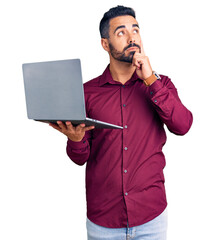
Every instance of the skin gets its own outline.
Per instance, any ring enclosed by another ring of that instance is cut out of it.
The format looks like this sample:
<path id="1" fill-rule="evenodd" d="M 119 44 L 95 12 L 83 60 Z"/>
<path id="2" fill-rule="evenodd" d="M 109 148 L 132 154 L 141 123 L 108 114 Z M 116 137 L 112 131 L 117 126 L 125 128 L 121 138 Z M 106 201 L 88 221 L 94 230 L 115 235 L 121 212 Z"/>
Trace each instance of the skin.
<path id="1" fill-rule="evenodd" d="M 67 121 L 65 124 L 60 121 L 57 121 L 57 125 L 55 124 L 49 123 L 50 126 L 67 136 L 69 139 L 75 142 L 80 142 L 83 138 L 85 134 L 85 132 L 90 130 L 94 129 L 94 126 L 85 127 L 85 124 L 81 124 L 77 126 L 76 127 L 71 124 L 71 122 Z"/>
<path id="2" fill-rule="evenodd" d="M 101 43 L 105 51 L 107 51 L 109 55 L 110 59 L 110 71 L 112 76 L 115 81 L 118 81 L 124 84 L 130 79 L 136 69 L 137 76 L 144 80 L 152 75 L 152 69 L 150 64 L 149 59 L 145 54 L 142 43 L 139 28 L 137 27 L 138 23 L 132 16 L 126 15 L 127 16 L 122 16 L 114 18 L 110 20 L 109 39 L 102 38 Z M 118 61 L 112 56 L 110 47 L 109 45 L 111 43 L 115 47 L 116 51 L 120 52 L 131 43 L 135 43 L 140 46 L 140 49 L 135 47 L 136 48 L 130 48 L 125 51 L 125 55 L 129 55 L 131 51 L 135 52 L 133 57 L 132 64 L 127 62 Z"/>
<path id="3" fill-rule="evenodd" d="M 109 66 L 111 74 L 114 80 L 120 82 L 124 84 L 130 79 L 135 71 L 140 79 L 146 79 L 152 75 L 152 69 L 150 64 L 149 59 L 145 54 L 142 43 L 138 23 L 132 16 L 127 15 L 114 18 L 110 20 L 109 39 L 102 38 L 101 43 L 104 50 L 108 52 L 110 59 L 110 66 Z M 49 125 L 60 132 L 67 136 L 71 140 L 75 142 L 79 142 L 84 138 L 85 132 L 94 129 L 94 126 L 86 127 L 85 124 L 81 124 L 75 127 L 69 121 L 64 124 L 59 120 L 56 125 L 51 123 Z M 131 62 L 127 62 L 118 60 L 118 58 L 123 54 L 127 59 L 127 57 L 131 58 Z M 127 48 L 129 45 L 135 43 L 140 47 L 133 47 Z"/>

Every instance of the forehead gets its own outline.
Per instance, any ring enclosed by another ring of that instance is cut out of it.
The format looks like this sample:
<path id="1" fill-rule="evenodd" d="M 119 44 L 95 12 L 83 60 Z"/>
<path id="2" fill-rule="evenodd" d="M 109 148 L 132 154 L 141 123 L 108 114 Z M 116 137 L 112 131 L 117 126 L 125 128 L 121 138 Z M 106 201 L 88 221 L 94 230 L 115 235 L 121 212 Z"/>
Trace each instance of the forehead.
<path id="1" fill-rule="evenodd" d="M 129 15 L 125 15 L 127 16 L 119 16 L 114 18 L 110 20 L 110 30 L 112 30 L 116 29 L 116 27 L 123 25 L 127 26 L 125 27 L 130 27 L 134 24 L 138 24 L 138 23 L 135 18 Z"/>

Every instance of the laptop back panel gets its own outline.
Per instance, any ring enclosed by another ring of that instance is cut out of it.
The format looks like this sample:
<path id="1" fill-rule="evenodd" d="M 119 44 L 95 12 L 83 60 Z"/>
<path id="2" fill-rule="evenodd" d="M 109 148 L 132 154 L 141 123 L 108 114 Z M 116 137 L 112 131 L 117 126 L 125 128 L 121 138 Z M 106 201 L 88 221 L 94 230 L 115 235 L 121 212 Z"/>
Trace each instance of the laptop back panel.
<path id="1" fill-rule="evenodd" d="M 86 115 L 85 110 L 85 104 L 84 99 L 82 78 L 81 69 L 81 64 L 79 59 L 73 59 L 71 60 L 65 60 L 45 62 L 31 63 L 23 64 L 23 72 L 25 89 L 27 110 L 27 114 L 29 119 L 40 120 L 61 120 L 63 115 L 65 120 L 80 120 L 85 119 Z"/>

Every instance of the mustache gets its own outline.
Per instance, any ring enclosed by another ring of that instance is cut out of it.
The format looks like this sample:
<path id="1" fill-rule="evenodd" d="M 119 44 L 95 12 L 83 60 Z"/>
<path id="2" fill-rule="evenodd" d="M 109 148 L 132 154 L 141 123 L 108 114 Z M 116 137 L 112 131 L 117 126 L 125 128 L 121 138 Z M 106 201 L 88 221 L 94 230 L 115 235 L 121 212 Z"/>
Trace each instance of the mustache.
<path id="1" fill-rule="evenodd" d="M 134 43 L 131 43 L 122 50 L 125 51 L 129 48 L 132 47 L 138 47 L 140 51 L 141 49 L 142 48 L 138 45 Z"/>

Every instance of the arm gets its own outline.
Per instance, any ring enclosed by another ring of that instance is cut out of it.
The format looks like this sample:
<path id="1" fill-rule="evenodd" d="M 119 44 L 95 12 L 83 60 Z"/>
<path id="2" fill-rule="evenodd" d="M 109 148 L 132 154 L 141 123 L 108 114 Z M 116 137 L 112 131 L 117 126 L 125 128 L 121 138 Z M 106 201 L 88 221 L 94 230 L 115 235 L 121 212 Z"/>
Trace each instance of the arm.
<path id="1" fill-rule="evenodd" d="M 75 163 L 79 165 L 84 165 L 87 161 L 89 157 L 90 153 L 91 132 L 92 131 L 88 131 L 80 142 L 76 142 L 72 141 L 68 138 L 66 150 L 67 154 L 71 160 Z"/>
<path id="2" fill-rule="evenodd" d="M 190 128 L 192 124 L 193 118 L 191 113 L 181 102 L 178 96 L 176 88 L 168 77 L 164 76 L 159 80 L 154 79 L 152 73 L 152 68 L 149 59 L 145 54 L 142 43 L 141 43 L 141 52 L 139 53 L 136 52 L 133 57 L 133 61 L 132 63 L 136 68 L 136 72 L 139 77 L 143 80 L 145 84 L 147 84 L 149 92 L 149 96 L 155 109 L 159 115 L 161 119 L 167 126 L 170 131 L 178 135 L 183 135 L 187 133 Z"/>
<path id="3" fill-rule="evenodd" d="M 86 127 L 85 128 L 85 124 L 81 124 L 76 127 L 75 127 L 70 123 L 72 122 L 66 122 L 66 124 L 65 124 L 58 120 L 57 124 L 48 124 L 68 137 L 67 145 L 66 150 L 68 155 L 73 162 L 79 165 L 83 165 L 88 159 L 90 152 L 90 144 L 91 134 L 89 130 L 95 129 L 94 128 L 94 126 Z"/>
<path id="4" fill-rule="evenodd" d="M 152 103 L 152 104 L 159 115 L 161 119 L 167 126 L 170 131 L 178 135 L 183 135 L 187 133 L 190 128 L 192 124 L 193 118 L 192 114 L 181 102 L 178 96 L 177 90 L 169 78 L 165 76 L 161 76 L 161 80 L 156 80 L 153 84 L 148 87 L 148 91 L 149 97 Z"/>

